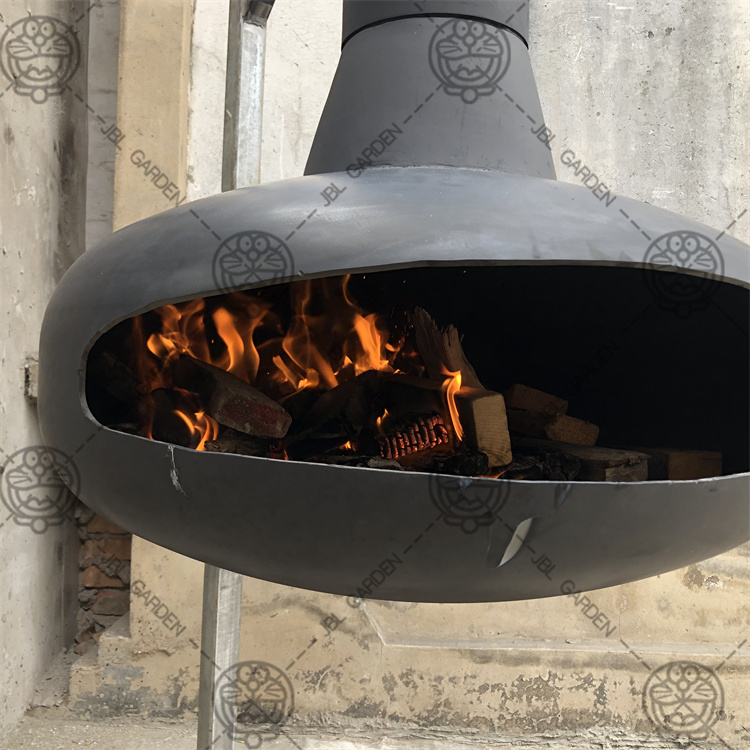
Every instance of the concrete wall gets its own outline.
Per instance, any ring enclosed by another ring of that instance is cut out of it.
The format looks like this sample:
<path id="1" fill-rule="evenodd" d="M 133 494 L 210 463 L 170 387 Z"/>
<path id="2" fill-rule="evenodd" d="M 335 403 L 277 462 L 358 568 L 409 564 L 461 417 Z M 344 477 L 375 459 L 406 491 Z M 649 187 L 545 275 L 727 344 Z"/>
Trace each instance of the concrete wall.
<path id="1" fill-rule="evenodd" d="M 465 731 L 577 731 L 606 727 L 608 742 L 621 730 L 652 732 L 640 694 L 651 670 L 675 659 L 690 659 L 715 669 L 725 688 L 725 708 L 714 733 L 739 747 L 747 740 L 750 659 L 743 641 L 750 622 L 750 549 L 743 548 L 690 568 L 592 594 L 588 598 L 616 629 L 605 632 L 593 626 L 590 606 L 570 597 L 508 604 L 446 605 L 370 602 L 354 610 L 341 598 L 245 579 L 241 658 L 271 662 L 285 671 L 293 684 L 299 721 L 460 728 Z M 750 198 L 741 170 L 750 155 L 746 133 L 750 17 L 745 0 L 730 0 L 714 7 L 695 0 L 666 3 L 652 0 L 626 6 L 583 0 L 535 0 L 532 7 L 532 59 L 561 180 L 577 181 L 558 161 L 564 148 L 573 148 L 614 191 L 678 211 L 723 230 L 742 213 Z M 226 3 L 197 0 L 188 49 L 181 34 L 179 1 L 127 0 L 123 25 L 119 121 L 132 144 L 148 143 L 149 155 L 192 199 L 217 191 L 225 44 L 219 26 Z M 196 707 L 202 565 L 136 538 L 133 549 L 131 616 L 102 637 L 98 653 L 90 652 L 76 665 L 70 704 L 92 714 L 142 711 L 177 715 Z M 262 181 L 300 175 L 339 52 L 339 0 L 286 0 L 275 9 L 270 22 Z M 155 188 L 126 159 L 128 149 L 117 166 L 118 226 L 168 206 Z M 748 215 L 730 230 L 744 240 L 750 239 Z M 180 154 L 180 136 L 190 134 L 185 155 Z"/>
<path id="2" fill-rule="evenodd" d="M 74 28 L 83 55 L 78 69 L 62 93 L 53 93 L 43 102 L 44 92 L 37 90 L 38 101 L 16 91 L 4 75 L 0 83 L 0 175 L 2 179 L 0 195 L 0 460 L 3 497 L 8 501 L 8 472 L 21 466 L 40 443 L 35 408 L 24 394 L 24 365 L 37 357 L 39 331 L 46 304 L 61 274 L 84 249 L 87 142 L 86 82 L 87 2 L 61 3 L 51 0 L 22 1 L 6 0 L 1 8 L 0 37 L 15 23 L 32 15 L 49 15 Z M 0 738 L 10 730 L 26 708 L 36 685 L 56 655 L 72 642 L 75 625 L 78 541 L 71 521 L 63 517 L 60 525 L 38 524 L 33 529 L 23 503 L 31 498 L 26 493 L 17 505 L 0 504 L 0 643 L 3 651 L 0 672 Z"/>

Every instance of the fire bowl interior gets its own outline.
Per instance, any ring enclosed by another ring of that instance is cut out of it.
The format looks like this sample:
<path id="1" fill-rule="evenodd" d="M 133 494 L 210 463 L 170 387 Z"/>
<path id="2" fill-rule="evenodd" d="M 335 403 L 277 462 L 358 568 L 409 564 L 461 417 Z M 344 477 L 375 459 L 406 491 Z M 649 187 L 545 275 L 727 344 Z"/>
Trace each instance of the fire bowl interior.
<path id="1" fill-rule="evenodd" d="M 564 398 L 570 405 L 567 412 L 600 426 L 598 446 L 663 446 L 721 452 L 724 475 L 748 472 L 750 423 L 747 384 L 750 378 L 747 336 L 741 325 L 748 306 L 748 290 L 718 281 L 687 314 L 670 306 L 670 298 L 654 296 L 649 276 L 662 273 L 629 268 L 550 266 L 424 268 L 361 274 L 351 277 L 348 289 L 361 308 L 374 313 L 394 331 L 403 327 L 408 312 L 417 307 L 427 308 L 441 325 L 454 324 L 462 335 L 463 348 L 485 387 L 500 392 L 519 382 Z M 125 420 L 122 404 L 99 378 L 86 377 L 86 399 L 93 416 L 104 426 Z M 269 305 L 286 331 L 291 316 L 289 284 L 279 284 L 246 293 L 247 305 Z M 133 319 L 124 321 L 99 338 L 89 356 L 89 362 L 111 347 L 119 351 L 132 335 Z M 228 305 L 225 294 L 207 298 L 202 318 L 210 328 L 213 312 Z M 145 336 L 160 328 L 158 316 L 144 317 Z M 207 334 L 219 351 L 224 344 L 214 329 Z M 311 308 L 315 315 L 325 315 L 325 300 Z"/>

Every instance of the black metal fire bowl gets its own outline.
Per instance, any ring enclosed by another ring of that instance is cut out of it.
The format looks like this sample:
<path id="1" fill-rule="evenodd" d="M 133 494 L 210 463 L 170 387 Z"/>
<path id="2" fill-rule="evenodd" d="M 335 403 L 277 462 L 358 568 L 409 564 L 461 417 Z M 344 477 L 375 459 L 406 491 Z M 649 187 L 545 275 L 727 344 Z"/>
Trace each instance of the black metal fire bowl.
<path id="1" fill-rule="evenodd" d="M 68 456 L 81 477 L 76 493 L 89 507 L 134 533 L 177 552 L 257 578 L 336 594 L 396 600 L 458 602 L 528 599 L 619 584 L 674 569 L 733 548 L 749 539 L 749 473 L 695 481 L 623 483 L 503 481 L 324 465 L 195 451 L 110 430 L 95 421 L 85 400 L 86 358 L 95 341 L 118 322 L 166 303 L 298 279 L 384 269 L 459 266 L 565 265 L 642 268 L 651 241 L 679 230 L 697 236 L 716 237 L 712 229 L 661 209 L 620 197 L 609 207 L 584 188 L 539 178 L 470 169 L 380 167 L 367 170 L 355 178 L 342 171 L 240 190 L 176 208 L 121 230 L 84 255 L 63 278 L 46 312 L 41 339 L 39 413 L 44 442 Z M 240 237 L 256 236 L 271 238 L 272 252 L 231 280 L 222 261 Z M 748 290 L 748 246 L 726 235 L 720 241 L 723 270 L 720 284 Z M 521 546 L 511 542 L 519 523 L 534 518 Z"/>

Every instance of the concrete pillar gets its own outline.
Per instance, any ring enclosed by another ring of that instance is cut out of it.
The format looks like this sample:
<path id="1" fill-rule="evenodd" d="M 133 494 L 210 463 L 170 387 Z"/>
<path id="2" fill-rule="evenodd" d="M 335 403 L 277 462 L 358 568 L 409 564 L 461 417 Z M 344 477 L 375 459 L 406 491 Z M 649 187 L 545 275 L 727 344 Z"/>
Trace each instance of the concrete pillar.
<path id="1" fill-rule="evenodd" d="M 19 79 L 17 88 L 7 73 L 0 73 L 0 298 L 0 465 L 3 501 L 0 505 L 0 643 L 3 649 L 0 670 L 0 741 L 19 719 L 32 698 L 33 691 L 56 655 L 73 642 L 77 604 L 77 572 L 78 540 L 72 523 L 66 516 L 47 517 L 53 524 L 39 523 L 32 529 L 22 504 L 13 510 L 7 480 L 11 471 L 40 444 L 35 407 L 25 395 L 25 365 L 37 359 L 39 330 L 47 301 L 63 272 L 84 250 L 87 137 L 86 85 L 88 22 L 87 2 L 59 3 L 54 0 L 35 1 L 32 12 L 25 1 L 9 0 L 3 3 L 0 26 L 4 71 L 8 71 L 7 43 L 26 32 L 25 22 L 37 23 L 34 17 L 49 16 L 55 20 L 43 33 L 60 35 L 70 51 L 48 87 L 25 87 L 23 59 L 9 73 Z"/>

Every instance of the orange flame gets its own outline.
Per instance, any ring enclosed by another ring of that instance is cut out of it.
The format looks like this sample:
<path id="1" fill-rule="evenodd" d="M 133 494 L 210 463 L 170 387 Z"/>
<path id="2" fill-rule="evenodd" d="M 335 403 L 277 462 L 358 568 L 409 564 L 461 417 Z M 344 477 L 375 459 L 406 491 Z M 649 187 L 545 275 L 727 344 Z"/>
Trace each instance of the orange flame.
<path id="1" fill-rule="evenodd" d="M 309 388 L 328 390 L 366 371 L 401 372 L 392 365 L 402 352 L 404 341 L 393 341 L 383 320 L 360 309 L 348 293 L 349 276 L 290 283 L 291 317 L 285 327 L 263 297 L 240 293 L 226 295 L 217 306 L 211 298 L 161 306 L 154 311 L 160 321 L 159 329 L 148 336 L 145 353 L 138 362 L 139 375 L 149 393 L 157 388 L 172 389 L 171 367 L 183 355 L 187 355 L 225 370 L 278 399 Z M 201 437 L 198 450 L 218 434 L 218 426 L 204 413 L 192 413 L 181 407 L 180 415 Z M 134 333 L 139 341 L 145 339 L 143 318 L 138 320 Z M 145 433 L 151 436 L 155 414 L 146 418 Z"/>
<path id="2" fill-rule="evenodd" d="M 175 414 L 183 420 L 190 429 L 193 437 L 199 434 L 201 438 L 195 450 L 205 450 L 205 443 L 209 440 L 215 440 L 218 436 L 219 429 L 218 423 L 202 411 L 197 412 L 192 419 L 187 414 L 175 409 Z"/>
<path id="3" fill-rule="evenodd" d="M 447 405 L 455 434 L 458 440 L 461 441 L 464 434 L 460 419 L 455 397 L 461 386 L 462 378 L 460 370 L 453 372 L 443 368 L 443 372 L 447 377 L 443 384 L 443 391 L 446 396 Z"/>

